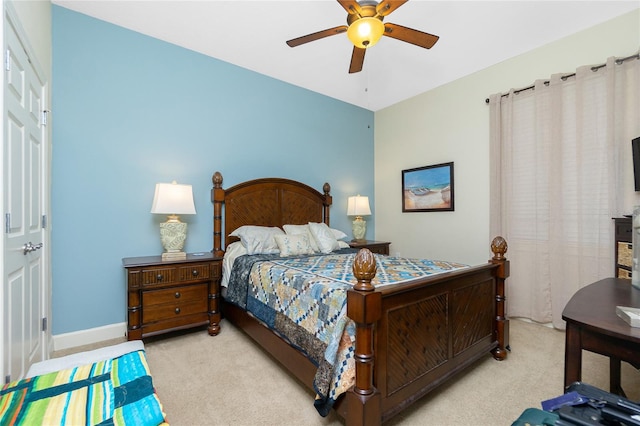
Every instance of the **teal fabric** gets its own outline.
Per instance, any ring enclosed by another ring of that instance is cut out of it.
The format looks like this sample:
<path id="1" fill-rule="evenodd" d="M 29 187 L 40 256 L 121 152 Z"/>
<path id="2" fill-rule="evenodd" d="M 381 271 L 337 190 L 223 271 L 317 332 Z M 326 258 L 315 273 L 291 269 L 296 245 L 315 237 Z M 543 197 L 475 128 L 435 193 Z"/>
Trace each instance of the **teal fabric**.
<path id="1" fill-rule="evenodd" d="M 512 423 L 512 426 L 553 426 L 559 418 L 557 414 L 539 409 L 535 408 L 527 408 L 518 418 L 517 420 Z"/>

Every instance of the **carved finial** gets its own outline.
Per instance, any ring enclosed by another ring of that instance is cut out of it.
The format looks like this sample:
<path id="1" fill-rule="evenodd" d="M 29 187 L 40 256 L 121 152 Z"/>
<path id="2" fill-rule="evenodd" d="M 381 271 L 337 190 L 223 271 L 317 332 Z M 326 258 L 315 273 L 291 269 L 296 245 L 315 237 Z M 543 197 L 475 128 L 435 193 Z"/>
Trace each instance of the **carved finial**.
<path id="1" fill-rule="evenodd" d="M 212 178 L 212 182 L 215 188 L 221 188 L 223 180 L 223 178 L 220 172 L 216 171 L 213 175 Z"/>
<path id="2" fill-rule="evenodd" d="M 504 259 L 504 256 L 508 249 L 507 243 L 505 239 L 500 236 L 496 236 L 493 240 L 491 244 L 491 249 L 494 254 L 493 260 L 500 260 Z"/>
<path id="3" fill-rule="evenodd" d="M 375 277 L 377 266 L 375 258 L 370 250 L 366 248 L 363 248 L 356 254 L 353 265 L 353 271 L 354 275 L 358 281 L 354 288 L 355 290 L 366 291 L 372 291 L 376 288 L 371 284 L 371 280 Z"/>
<path id="4" fill-rule="evenodd" d="M 331 192 L 330 191 L 331 188 L 329 183 L 325 183 L 323 186 L 323 190 L 325 195 L 327 195 Z"/>

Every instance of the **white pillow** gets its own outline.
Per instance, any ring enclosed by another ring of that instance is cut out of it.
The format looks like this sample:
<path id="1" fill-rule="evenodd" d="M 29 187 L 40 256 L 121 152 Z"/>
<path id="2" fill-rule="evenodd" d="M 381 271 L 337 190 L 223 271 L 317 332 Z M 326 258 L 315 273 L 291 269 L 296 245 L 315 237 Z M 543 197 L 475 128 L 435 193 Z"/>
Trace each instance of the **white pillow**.
<path id="1" fill-rule="evenodd" d="M 287 224 L 282 227 L 287 235 L 307 235 L 312 249 L 315 252 L 319 252 L 320 250 L 315 240 L 312 235 L 308 224 L 302 225 L 297 225 Z"/>
<path id="2" fill-rule="evenodd" d="M 345 238 L 347 238 L 347 234 L 337 229 L 331 228 L 330 229 L 336 239 L 337 240 L 341 240 Z"/>
<path id="3" fill-rule="evenodd" d="M 288 256 L 309 254 L 313 254 L 314 252 L 310 244 L 309 238 L 306 234 L 290 235 L 275 235 L 274 237 L 280 251 L 280 255 L 284 257 Z"/>
<path id="4" fill-rule="evenodd" d="M 229 235 L 239 237 L 243 245 L 247 250 L 247 254 L 276 254 L 280 252 L 274 238 L 275 234 L 276 235 L 285 233 L 278 227 L 270 227 L 246 225 L 236 229 Z"/>
<path id="5" fill-rule="evenodd" d="M 340 248 L 337 240 L 329 227 L 324 223 L 309 223 L 309 227 L 310 231 L 318 246 L 321 253 L 327 254 L 331 252 Z"/>

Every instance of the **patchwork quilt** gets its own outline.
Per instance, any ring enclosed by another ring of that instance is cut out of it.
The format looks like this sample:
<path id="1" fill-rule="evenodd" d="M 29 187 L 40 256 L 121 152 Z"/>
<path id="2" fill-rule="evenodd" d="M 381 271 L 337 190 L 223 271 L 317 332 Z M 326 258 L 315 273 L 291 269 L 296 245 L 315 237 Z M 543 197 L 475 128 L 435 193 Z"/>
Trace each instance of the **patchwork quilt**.
<path id="1" fill-rule="evenodd" d="M 0 425 L 157 425 L 165 423 L 161 404 L 155 394 L 144 351 L 140 350 L 125 354 L 119 357 L 69 369 L 62 370 L 6 384 L 0 392 Z"/>
<path id="2" fill-rule="evenodd" d="M 276 255 L 242 256 L 236 259 L 228 285 L 227 300 L 245 309 L 262 322 L 304 353 L 318 368 L 314 381 L 316 394 L 315 407 L 321 415 L 326 416 L 339 396 L 350 388 L 355 382 L 355 363 L 354 359 L 355 325 L 346 315 L 346 293 L 357 281 L 353 275 L 352 268 L 356 252 L 347 249 L 341 253 L 281 258 Z M 375 255 L 378 268 L 373 284 L 379 287 L 467 267 L 459 263 L 417 259 L 412 259 Z"/>

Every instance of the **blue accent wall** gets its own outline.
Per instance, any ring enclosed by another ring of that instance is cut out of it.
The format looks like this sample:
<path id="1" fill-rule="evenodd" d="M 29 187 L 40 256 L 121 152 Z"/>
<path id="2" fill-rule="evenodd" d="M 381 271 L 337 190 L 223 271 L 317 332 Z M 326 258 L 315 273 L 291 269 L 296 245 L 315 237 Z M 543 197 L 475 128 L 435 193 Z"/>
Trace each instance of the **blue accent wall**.
<path id="1" fill-rule="evenodd" d="M 374 208 L 374 112 L 363 109 L 200 54 L 57 6 L 53 6 L 53 69 L 52 102 L 53 150 L 52 169 L 52 293 L 53 335 L 67 333 L 126 321 L 126 290 L 122 258 L 160 254 L 159 224 L 166 218 L 149 213 L 156 183 L 174 181 L 193 185 L 197 215 L 181 217 L 189 226 L 185 252 L 209 251 L 212 247 L 212 205 L 210 201 L 211 177 L 216 170 L 222 172 L 225 187 L 256 177 L 284 177 L 301 181 L 321 191 L 323 183 L 330 182 L 334 201 L 330 224 L 351 236 L 350 218 L 346 216 L 347 196 L 358 194 L 368 195 Z M 375 212 L 369 219 L 367 238 L 373 239 Z"/>

